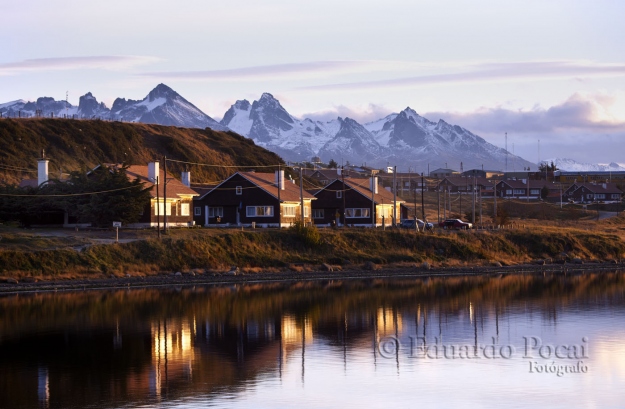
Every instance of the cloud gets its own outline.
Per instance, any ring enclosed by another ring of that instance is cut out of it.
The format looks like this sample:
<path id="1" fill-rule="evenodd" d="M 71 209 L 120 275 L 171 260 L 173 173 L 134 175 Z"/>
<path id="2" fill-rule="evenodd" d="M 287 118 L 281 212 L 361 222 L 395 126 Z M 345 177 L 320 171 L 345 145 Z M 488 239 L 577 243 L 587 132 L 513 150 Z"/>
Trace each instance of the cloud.
<path id="1" fill-rule="evenodd" d="M 284 75 L 295 76 L 304 74 L 319 73 L 333 73 L 348 72 L 358 69 L 369 63 L 365 61 L 311 61 L 313 62 L 294 63 L 244 67 L 218 70 L 192 71 L 147 72 L 139 74 L 140 76 L 161 78 L 166 79 L 191 80 L 230 80 L 253 79 L 282 78 Z"/>
<path id="2" fill-rule="evenodd" d="M 535 61 L 533 62 L 487 63 L 468 64 L 463 66 L 456 64 L 449 66 L 441 66 L 441 68 L 456 70 L 461 67 L 461 71 L 441 74 L 433 74 L 368 81 L 320 85 L 301 87 L 302 89 L 318 91 L 355 90 L 442 84 L 494 82 L 562 78 L 572 78 L 576 79 L 601 76 L 625 76 L 625 63 L 612 64 L 580 61 Z"/>
<path id="3" fill-rule="evenodd" d="M 392 113 L 392 111 L 386 107 L 374 104 L 370 104 L 362 108 L 352 108 L 341 105 L 336 106 L 330 109 L 303 114 L 302 117 L 325 122 L 335 119 L 338 117 L 346 118 L 347 117 L 353 119 L 362 124 L 382 118 Z"/>
<path id="4" fill-rule="evenodd" d="M 16 75 L 26 72 L 58 70 L 94 69 L 119 70 L 160 60 L 158 58 L 146 56 L 83 56 L 81 57 L 69 57 L 51 58 L 31 59 L 15 62 L 0 64 L 0 75 Z"/>
<path id="5" fill-rule="evenodd" d="M 513 110 L 504 108 L 500 106 L 492 108 L 481 108 L 473 112 L 464 113 L 452 112 L 430 112 L 423 115 L 431 119 L 441 118 L 448 122 L 460 125 L 477 133 L 501 134 L 505 132 L 524 133 L 537 133 L 544 134 L 549 133 L 560 134 L 568 131 L 583 132 L 595 132 L 612 133 L 625 131 L 625 117 L 621 117 L 621 106 L 625 101 L 625 94 L 607 94 L 603 93 L 589 94 L 576 93 L 562 103 L 546 109 L 537 106 L 529 110 Z"/>

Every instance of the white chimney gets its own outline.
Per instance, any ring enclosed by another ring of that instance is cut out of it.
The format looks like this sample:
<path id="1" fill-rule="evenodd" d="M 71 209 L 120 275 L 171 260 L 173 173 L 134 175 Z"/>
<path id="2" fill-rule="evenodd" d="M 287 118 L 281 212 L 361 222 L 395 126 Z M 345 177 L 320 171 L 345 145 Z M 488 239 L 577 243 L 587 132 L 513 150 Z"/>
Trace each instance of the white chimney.
<path id="1" fill-rule="evenodd" d="M 281 171 L 275 171 L 275 184 L 280 190 L 284 190 L 285 189 L 284 180 L 284 170 L 279 170 Z"/>
<path id="2" fill-rule="evenodd" d="M 186 170 L 181 173 L 181 180 L 182 184 L 188 187 L 190 187 L 191 181 L 190 171 Z"/>
<path id="3" fill-rule="evenodd" d="M 341 168 L 337 168 L 337 175 L 340 176 L 342 175 L 342 170 Z"/>
<path id="4" fill-rule="evenodd" d="M 603 183 L 602 186 L 604 189 L 607 189 L 607 183 Z"/>
<path id="5" fill-rule="evenodd" d="M 38 186 L 40 186 L 44 184 L 46 184 L 49 179 L 48 172 L 48 165 L 49 161 L 45 156 L 45 152 L 46 151 L 42 150 L 42 156 L 38 161 Z"/>
<path id="6" fill-rule="evenodd" d="M 148 179 L 153 182 L 156 183 L 156 177 L 160 175 L 159 166 L 159 162 L 157 161 L 155 162 L 149 162 L 148 165 Z"/>
<path id="7" fill-rule="evenodd" d="M 374 194 L 378 194 L 378 177 L 376 176 L 370 178 L 370 190 L 373 191 Z"/>

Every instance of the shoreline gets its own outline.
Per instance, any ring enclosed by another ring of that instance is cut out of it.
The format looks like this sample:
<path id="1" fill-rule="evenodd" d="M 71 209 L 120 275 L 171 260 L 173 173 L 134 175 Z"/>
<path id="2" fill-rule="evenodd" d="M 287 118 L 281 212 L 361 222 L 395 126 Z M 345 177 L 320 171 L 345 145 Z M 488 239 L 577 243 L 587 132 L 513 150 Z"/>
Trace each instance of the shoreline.
<path id="1" fill-rule="evenodd" d="M 0 283 L 0 297 L 19 294 L 79 291 L 92 291 L 118 289 L 137 289 L 156 288 L 168 286 L 176 288 L 203 285 L 221 286 L 247 284 L 280 283 L 293 283 L 311 281 L 345 280 L 398 279 L 425 279 L 435 277 L 478 277 L 482 276 L 501 277 L 509 275 L 525 275 L 564 276 L 594 273 L 619 272 L 625 271 L 625 264 L 613 262 L 596 262 L 583 264 L 521 264 L 502 267 L 496 266 L 470 266 L 427 269 L 422 267 L 379 267 L 370 271 L 363 268 L 334 271 L 317 270 L 306 272 L 284 271 L 277 272 L 241 273 L 236 275 L 225 273 L 220 274 L 207 272 L 199 274 L 191 273 L 180 274 L 176 273 L 160 273 L 156 275 L 89 279 L 47 280 L 31 282 L 8 282 Z"/>

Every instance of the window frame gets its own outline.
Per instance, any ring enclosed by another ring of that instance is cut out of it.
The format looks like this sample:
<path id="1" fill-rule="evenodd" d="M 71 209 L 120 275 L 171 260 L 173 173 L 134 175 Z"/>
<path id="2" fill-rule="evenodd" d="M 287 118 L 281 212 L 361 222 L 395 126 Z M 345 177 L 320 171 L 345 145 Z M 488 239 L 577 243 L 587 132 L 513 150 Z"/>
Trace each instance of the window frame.
<path id="1" fill-rule="evenodd" d="M 236 186 L 235 189 L 235 194 L 238 195 L 242 195 L 242 186 Z"/>
<path id="2" fill-rule="evenodd" d="M 283 217 L 287 217 L 291 218 L 292 217 L 296 217 L 296 213 L 297 207 L 296 205 L 286 205 L 282 207 L 283 210 L 282 215 Z"/>
<path id="3" fill-rule="evenodd" d="M 313 219 L 321 219 L 325 218 L 325 209 L 313 209 Z"/>
<path id="4" fill-rule="evenodd" d="M 201 216 L 202 214 L 202 208 L 201 206 L 197 206 L 195 207 L 194 208 L 194 216 Z"/>
<path id="5" fill-rule="evenodd" d="M 336 193 L 336 198 L 338 199 L 342 199 L 343 195 L 343 191 L 341 190 L 337 190 Z"/>
<path id="6" fill-rule="evenodd" d="M 345 218 L 370 218 L 370 213 L 371 209 L 367 208 L 346 208 L 345 211 Z"/>
<path id="7" fill-rule="evenodd" d="M 208 210 L 208 217 L 211 218 L 222 217 L 223 219 L 223 207 L 218 206 L 214 207 L 210 207 L 209 205 Z"/>
<path id="8" fill-rule="evenodd" d="M 246 206 L 246 217 L 273 217 L 274 213 L 273 206 Z M 262 212 L 266 214 L 259 214 L 259 209 L 263 209 Z M 251 214 L 250 210 L 254 210 L 253 214 Z M 268 209 L 270 214 L 267 214 Z"/>

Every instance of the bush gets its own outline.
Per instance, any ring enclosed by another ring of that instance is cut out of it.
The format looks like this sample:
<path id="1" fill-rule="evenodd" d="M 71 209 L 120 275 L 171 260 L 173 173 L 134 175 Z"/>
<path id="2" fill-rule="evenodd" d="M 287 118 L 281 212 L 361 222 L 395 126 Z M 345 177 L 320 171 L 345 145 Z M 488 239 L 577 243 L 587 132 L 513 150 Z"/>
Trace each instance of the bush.
<path id="1" fill-rule="evenodd" d="M 301 221 L 296 221 L 290 228 L 298 237 L 301 240 L 308 246 L 316 246 L 320 244 L 321 240 L 320 234 L 316 226 L 307 226 Z"/>

